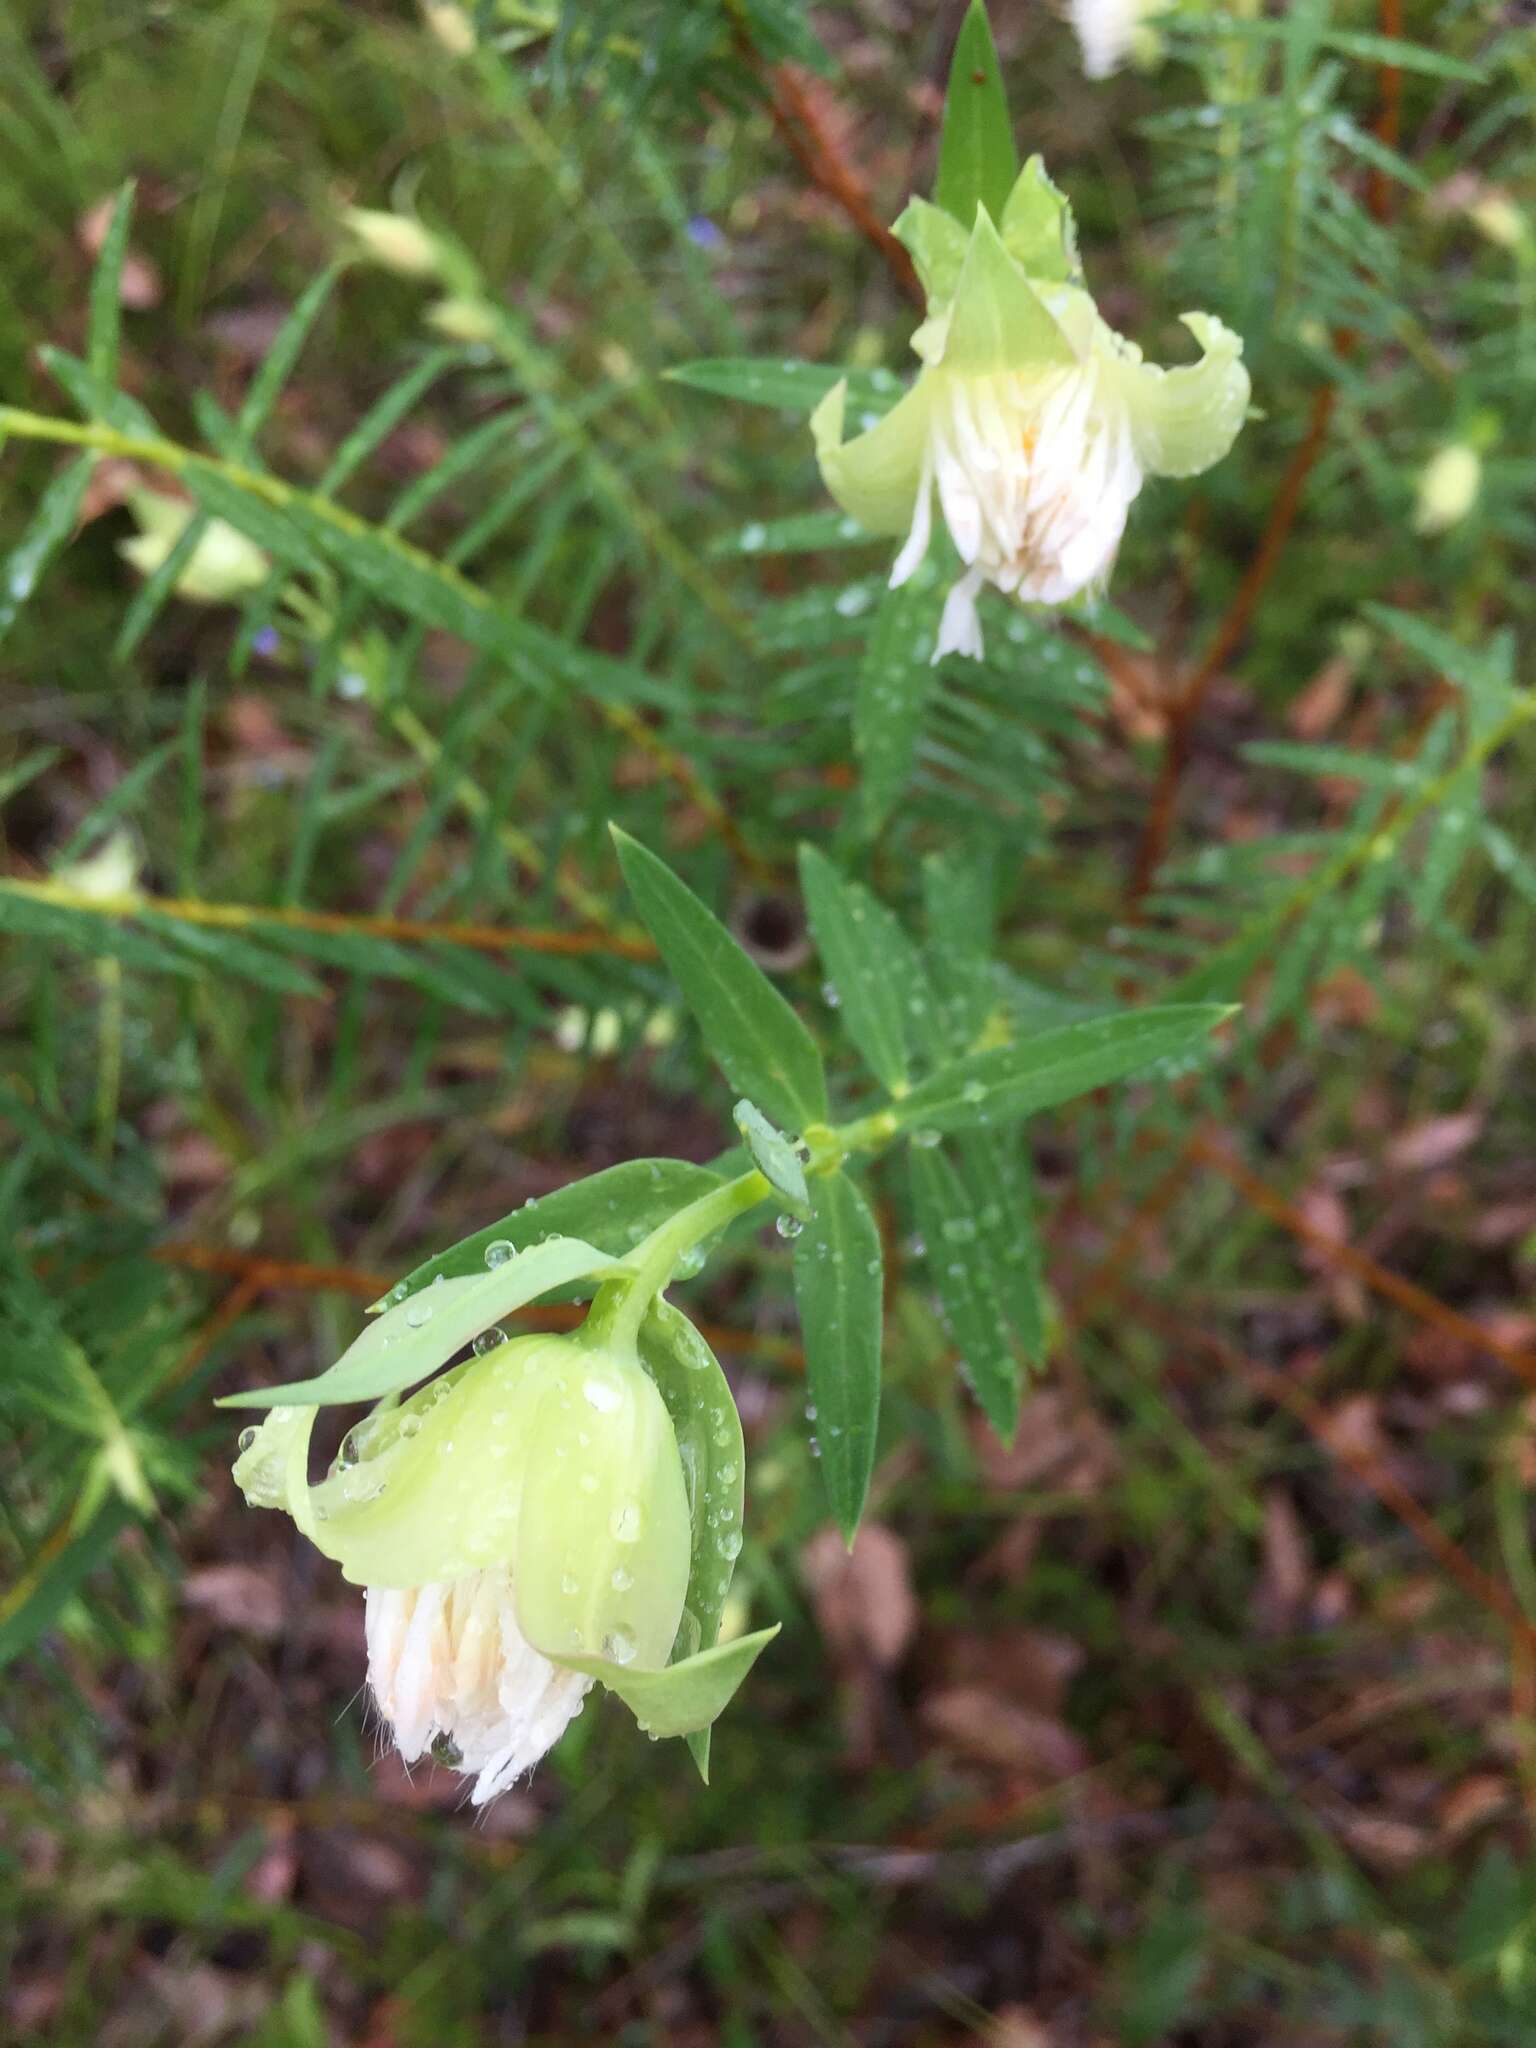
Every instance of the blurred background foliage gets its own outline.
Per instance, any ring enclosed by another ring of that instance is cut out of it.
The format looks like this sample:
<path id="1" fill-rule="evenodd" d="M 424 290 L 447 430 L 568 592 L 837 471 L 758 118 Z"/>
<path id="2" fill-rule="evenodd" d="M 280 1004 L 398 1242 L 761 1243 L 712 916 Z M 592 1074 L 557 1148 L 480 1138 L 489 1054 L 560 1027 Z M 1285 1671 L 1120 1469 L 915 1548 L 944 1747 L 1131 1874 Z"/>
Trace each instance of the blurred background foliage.
<path id="1" fill-rule="evenodd" d="M 1107 606 L 1062 624 L 993 612 L 987 662 L 927 675 L 872 549 L 827 511 L 800 421 L 667 379 L 683 362 L 741 356 L 904 372 L 911 311 L 881 226 L 930 178 L 956 10 L 884 0 L 608 0 L 590 6 L 15 0 L 0 24 L 0 403 L 92 425 L 84 457 L 14 427 L 1 456 L 0 1300 L 3 1304 L 0 1865 L 10 2038 L 68 2043 L 937 2042 L 1526 2042 L 1536 2019 L 1536 1567 L 1529 1522 L 1536 1241 L 1530 996 L 1536 869 L 1520 839 L 1535 774 L 1520 651 L 1531 615 L 1534 31 L 1520 5 L 1184 5 L 1158 16 L 1153 66 L 1090 84 L 1070 29 L 1044 5 L 994 10 L 1018 131 L 1070 193 L 1101 309 L 1159 360 L 1179 359 L 1177 313 L 1207 306 L 1244 332 L 1259 416 L 1211 476 L 1143 495 Z M 716 1737 L 714 1786 L 594 1703 L 533 1782 L 470 1826 L 444 1773 L 407 1779 L 366 1730 L 358 1607 L 285 1524 L 238 1509 L 211 1393 L 327 1363 L 397 1273 L 531 1196 L 632 1155 L 715 1156 L 730 1106 L 622 900 L 608 819 L 671 858 L 847 1060 L 806 933 L 794 859 L 807 838 L 876 890 L 926 943 L 953 999 L 1039 1022 L 1112 997 L 1242 993 L 1246 1013 L 1218 1065 L 1041 1120 L 1030 1136 L 1051 1352 L 1011 1449 L 989 1436 L 959 1379 L 905 1184 L 882 1181 L 889 1383 L 870 1525 L 846 1559 L 819 1491 L 782 1240 L 762 1231 L 686 1291 L 733 1373 L 751 1451 L 744 1603 L 786 1629 Z M 235 604 L 189 604 L 120 559 L 149 444 L 290 565 Z M 412 213 L 455 246 L 457 322 L 422 283 L 354 259 L 339 214 L 348 203 Z"/>

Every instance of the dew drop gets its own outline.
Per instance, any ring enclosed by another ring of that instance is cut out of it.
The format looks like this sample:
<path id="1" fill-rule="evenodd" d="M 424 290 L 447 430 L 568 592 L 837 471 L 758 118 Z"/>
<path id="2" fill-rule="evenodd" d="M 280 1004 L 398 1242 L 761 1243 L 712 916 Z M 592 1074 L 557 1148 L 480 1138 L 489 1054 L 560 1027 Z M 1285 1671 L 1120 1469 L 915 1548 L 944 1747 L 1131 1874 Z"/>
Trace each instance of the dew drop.
<path id="1" fill-rule="evenodd" d="M 804 1226 L 802 1220 L 787 1213 L 778 1216 L 774 1225 L 779 1237 L 792 1241 L 802 1233 Z"/>
<path id="2" fill-rule="evenodd" d="M 477 1335 L 473 1341 L 472 1348 L 475 1355 L 483 1356 L 506 1343 L 508 1339 L 506 1331 L 498 1325 Z"/>
<path id="3" fill-rule="evenodd" d="M 582 1473 L 579 1483 L 582 1492 L 591 1493 L 596 1491 L 597 1483 L 595 1476 L 590 1473 Z"/>
<path id="4" fill-rule="evenodd" d="M 637 1647 L 634 1636 L 624 1627 L 616 1627 L 603 1638 L 603 1653 L 611 1662 L 625 1666 L 634 1659 Z"/>
<path id="5" fill-rule="evenodd" d="M 836 1009 L 840 1006 L 841 1000 L 840 994 L 836 987 L 831 981 L 823 982 L 821 993 L 823 1001 L 828 1008 Z"/>
<path id="6" fill-rule="evenodd" d="M 743 1540 L 739 1532 L 732 1530 L 725 1530 L 716 1538 L 716 1549 L 721 1556 L 728 1560 L 734 1560 L 741 1552 Z"/>
<path id="7" fill-rule="evenodd" d="M 621 1592 L 629 1589 L 634 1583 L 632 1573 L 621 1565 L 614 1568 L 610 1577 L 610 1583 L 613 1589 Z"/>
<path id="8" fill-rule="evenodd" d="M 700 1272 L 705 1264 L 706 1254 L 703 1246 L 699 1245 L 690 1248 L 679 1256 L 674 1267 L 674 1278 L 682 1280 L 692 1278 Z"/>
<path id="9" fill-rule="evenodd" d="M 490 1269 L 499 1268 L 511 1260 L 515 1253 L 515 1246 L 508 1240 L 495 1240 L 486 1246 L 483 1263 Z"/>
<path id="10" fill-rule="evenodd" d="M 626 1502 L 616 1509 L 610 1519 L 610 1531 L 615 1540 L 626 1543 L 637 1542 L 641 1533 L 643 1519 L 639 1505 L 633 1502 Z"/>
<path id="11" fill-rule="evenodd" d="M 424 1327 L 432 1318 L 434 1312 L 432 1306 L 425 1300 L 417 1297 L 408 1304 L 404 1312 L 404 1320 L 409 1328 L 418 1329 Z"/>
<path id="12" fill-rule="evenodd" d="M 409 1412 L 402 1416 L 399 1425 L 399 1436 L 409 1439 L 417 1435 L 420 1431 L 422 1419 L 419 1413 Z"/>
<path id="13" fill-rule="evenodd" d="M 562 1576 L 561 1586 L 562 1592 L 568 1596 L 573 1596 L 578 1592 L 580 1583 L 575 1575 L 568 1572 Z"/>
<path id="14" fill-rule="evenodd" d="M 941 1133 L 935 1129 L 924 1128 L 913 1131 L 911 1135 L 912 1144 L 923 1149 L 930 1149 L 937 1146 L 941 1141 Z"/>
<path id="15" fill-rule="evenodd" d="M 964 1084 L 961 1091 L 963 1100 L 970 1104 L 976 1104 L 984 1100 L 987 1093 L 986 1085 L 980 1079 L 974 1079 Z"/>
<path id="16" fill-rule="evenodd" d="M 612 1413 L 622 1405 L 622 1393 L 611 1381 L 594 1376 L 587 1379 L 583 1385 L 583 1393 L 588 1405 L 599 1412 Z"/>
<path id="17" fill-rule="evenodd" d="M 728 1485 L 734 1482 L 737 1476 L 737 1468 L 734 1463 L 726 1462 L 718 1468 L 718 1477 L 721 1482 Z"/>
<path id="18" fill-rule="evenodd" d="M 239 1433 L 237 1441 L 237 1450 L 241 1453 L 248 1451 L 255 1442 L 258 1432 L 256 1426 L 248 1426 Z"/>

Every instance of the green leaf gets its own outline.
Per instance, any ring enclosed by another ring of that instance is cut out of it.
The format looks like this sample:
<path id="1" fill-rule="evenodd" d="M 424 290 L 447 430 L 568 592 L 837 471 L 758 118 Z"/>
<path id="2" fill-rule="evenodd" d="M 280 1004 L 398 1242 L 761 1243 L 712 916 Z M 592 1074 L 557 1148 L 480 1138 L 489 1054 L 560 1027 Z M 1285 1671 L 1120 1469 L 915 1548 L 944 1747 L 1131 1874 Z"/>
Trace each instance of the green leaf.
<path id="1" fill-rule="evenodd" d="M 716 358 L 702 359 L 672 368 L 666 375 L 672 381 L 721 397 L 789 412 L 811 412 L 838 382 L 847 381 L 849 409 L 881 415 L 903 394 L 903 381 L 889 370 L 851 371 L 832 365 L 774 358 Z"/>
<path id="2" fill-rule="evenodd" d="M 888 911 L 860 886 L 844 880 L 830 862 L 813 847 L 802 844 L 799 857 L 800 874 L 813 935 L 848 1034 L 877 1078 L 893 1093 L 904 1093 L 908 1084 L 907 1050 L 900 989 L 891 971 L 890 926 L 896 922 Z"/>
<path id="3" fill-rule="evenodd" d="M 667 1407 L 676 1434 L 688 1491 L 692 1537 L 687 1605 L 672 1656 L 675 1662 L 715 1645 L 741 1541 L 744 1500 L 745 1453 L 739 1416 L 729 1385 L 709 1345 L 689 1319 L 665 1300 L 655 1301 L 639 1331 L 640 1354 Z M 689 1733 L 689 1747 L 707 1783 L 710 1739 L 707 1726 Z"/>
<path id="4" fill-rule="evenodd" d="M 615 1259 L 625 1254 L 677 1211 L 722 1184 L 721 1174 L 677 1159 L 640 1159 L 626 1161 L 532 1200 L 414 1268 L 369 1312 L 376 1312 L 432 1285 L 440 1274 L 446 1278 L 477 1277 L 487 1269 L 486 1252 L 494 1244 L 508 1244 L 517 1253 L 553 1236 L 582 1238 Z M 575 1282 L 574 1294 L 592 1291 Z"/>
<path id="5" fill-rule="evenodd" d="M 104 384 L 111 385 L 117 380 L 121 314 L 121 279 L 136 188 L 131 180 L 118 191 L 90 284 L 88 326 L 88 356 L 91 373 Z"/>
<path id="6" fill-rule="evenodd" d="M 995 222 L 1000 220 L 1020 168 L 997 54 L 983 0 L 972 0 L 955 45 L 945 102 L 936 193 L 937 203 L 969 231 L 975 222 L 978 205 L 985 205 Z"/>
<path id="7" fill-rule="evenodd" d="M 1045 1363 L 1047 1314 L 1042 1253 L 1036 1219 L 1032 1163 L 1023 1134 L 978 1130 L 961 1134 L 956 1147 L 959 1169 L 971 1196 L 977 1228 L 978 1257 L 986 1258 L 1011 1325 L 1031 1366 Z"/>
<path id="8" fill-rule="evenodd" d="M 911 1186 L 918 1225 L 925 1244 L 928 1270 L 938 1292 L 944 1319 L 980 1403 L 995 1431 L 1006 1442 L 1011 1441 L 1018 1419 L 1020 1373 L 1004 1303 L 993 1272 L 989 1246 L 981 1238 L 972 1197 L 949 1159 L 933 1147 L 912 1147 L 909 1156 Z"/>
<path id="9" fill-rule="evenodd" d="M 612 1271 L 613 1257 L 578 1239 L 555 1236 L 477 1277 L 435 1281 L 428 1297 L 401 1302 L 370 1322 L 334 1366 L 316 1377 L 222 1397 L 216 1406 L 266 1409 L 277 1405 L 318 1406 L 374 1400 L 423 1379 L 502 1317 L 579 1278 Z"/>
<path id="10" fill-rule="evenodd" d="M 846 1541 L 852 1544 L 866 1497 L 875 1453 L 880 1395 L 883 1320 L 881 1244 L 875 1221 L 857 1185 L 841 1172 L 812 1183 L 812 1219 L 794 1242 L 795 1291 L 806 1351 L 809 1393 L 816 1409 L 822 1471 L 833 1510 Z"/>
<path id="11" fill-rule="evenodd" d="M 810 1213 L 810 1202 L 802 1163 L 793 1145 L 746 1099 L 734 1105 L 733 1119 L 754 1162 L 792 1213 L 803 1221 Z"/>
<path id="12" fill-rule="evenodd" d="M 658 1671 L 640 1671 L 597 1657 L 557 1658 L 556 1663 L 598 1679 L 629 1706 L 642 1730 L 659 1737 L 683 1735 L 707 1729 L 727 1705 L 764 1648 L 780 1631 L 776 1625 L 717 1646 Z"/>
<path id="13" fill-rule="evenodd" d="M 70 537 L 97 458 L 83 454 L 55 476 L 44 491 L 22 536 L 0 566 L 0 641 L 5 638 L 51 560 Z"/>
<path id="14" fill-rule="evenodd" d="M 854 747 L 861 769 L 859 797 L 863 836 L 873 839 L 907 786 L 935 676 L 933 663 L 935 601 L 929 580 L 920 576 L 882 596 L 858 673 L 854 712 Z"/>
<path id="15" fill-rule="evenodd" d="M 1155 1062 L 1195 1049 L 1218 1024 L 1235 1013 L 1233 1006 L 1221 1004 L 1180 1004 L 1153 1007 L 1080 1022 L 1044 1032 L 1010 1045 L 973 1054 L 933 1074 L 894 1107 L 902 1123 L 912 1129 L 963 1130 L 1033 1113 L 1117 1080 Z"/>
<path id="16" fill-rule="evenodd" d="M 760 1105 L 781 1127 L 797 1132 L 827 1115 L 827 1092 L 821 1056 L 802 1021 L 719 921 L 660 858 L 616 827 L 611 828 L 621 868 L 638 910 L 699 1025 L 707 1045 L 733 1087 Z"/>

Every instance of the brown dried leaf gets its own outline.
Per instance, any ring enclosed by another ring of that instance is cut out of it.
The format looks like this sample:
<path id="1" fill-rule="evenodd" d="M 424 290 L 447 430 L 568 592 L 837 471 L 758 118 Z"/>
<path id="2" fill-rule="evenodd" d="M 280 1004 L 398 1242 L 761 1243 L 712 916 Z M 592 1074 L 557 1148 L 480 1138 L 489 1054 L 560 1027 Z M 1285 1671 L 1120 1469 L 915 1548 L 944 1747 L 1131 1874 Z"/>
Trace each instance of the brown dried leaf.
<path id="1" fill-rule="evenodd" d="M 906 1544 L 884 1525 L 865 1522 L 850 1553 L 837 1529 L 830 1525 L 818 1531 L 806 1545 L 800 1560 L 823 1636 L 836 1661 L 845 1665 L 868 1659 L 881 1669 L 890 1669 L 900 1661 L 916 1629 L 918 1612 L 910 1581 L 909 1554 Z"/>
<path id="2" fill-rule="evenodd" d="M 222 1627 L 270 1639 L 280 1636 L 285 1626 L 285 1603 L 277 1569 L 240 1563 L 205 1566 L 188 1574 L 181 1587 L 184 1603 L 209 1615 Z"/>
<path id="3" fill-rule="evenodd" d="M 1398 1171 L 1425 1171 L 1439 1167 L 1460 1156 L 1480 1135 L 1484 1121 L 1481 1111 L 1468 1111 L 1431 1118 L 1409 1127 L 1389 1144 L 1386 1155 L 1389 1165 Z"/>
<path id="4" fill-rule="evenodd" d="M 1077 1775 L 1088 1767 L 1088 1754 L 1078 1737 L 1059 1720 L 1033 1711 L 980 1686 L 950 1688 L 929 1695 L 922 1704 L 923 1722 L 941 1739 L 979 1763 L 1029 1772 L 1050 1783 Z"/>

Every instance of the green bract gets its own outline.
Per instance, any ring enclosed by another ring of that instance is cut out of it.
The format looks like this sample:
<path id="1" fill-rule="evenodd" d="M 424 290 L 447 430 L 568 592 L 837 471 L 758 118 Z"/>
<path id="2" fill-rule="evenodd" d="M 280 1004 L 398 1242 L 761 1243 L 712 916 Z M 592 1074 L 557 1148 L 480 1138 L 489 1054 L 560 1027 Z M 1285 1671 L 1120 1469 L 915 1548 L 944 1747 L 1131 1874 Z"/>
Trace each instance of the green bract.
<path id="1" fill-rule="evenodd" d="M 1111 569 L 1129 508 L 1146 474 L 1189 477 L 1225 455 L 1243 422 L 1250 391 L 1240 338 L 1210 314 L 1183 316 L 1202 351 L 1201 362 L 1169 371 L 1143 362 L 1139 349 L 1106 326 L 1082 282 L 1070 209 L 1035 157 L 1022 169 L 996 223 L 981 204 L 970 232 L 939 208 L 914 199 L 895 225 L 927 293 L 927 316 L 912 338 L 924 366 L 915 385 L 887 416 L 851 440 L 844 440 L 846 385 L 836 385 L 813 413 L 811 424 L 823 477 L 839 505 L 873 533 L 908 536 L 892 571 L 892 585 L 906 581 L 928 550 L 934 494 L 966 569 L 946 603 L 935 655 L 983 652 L 974 599 L 985 582 L 1027 601 L 1056 604 L 1103 584 Z"/>

